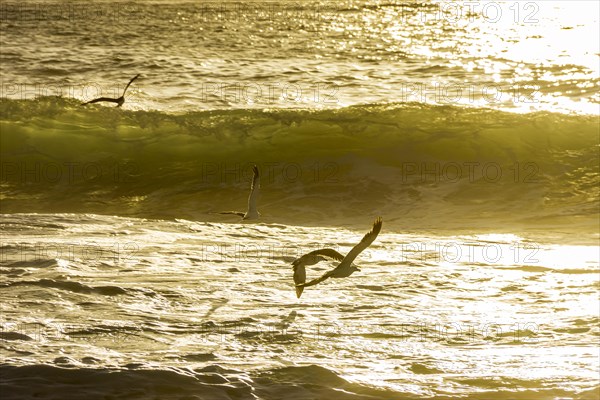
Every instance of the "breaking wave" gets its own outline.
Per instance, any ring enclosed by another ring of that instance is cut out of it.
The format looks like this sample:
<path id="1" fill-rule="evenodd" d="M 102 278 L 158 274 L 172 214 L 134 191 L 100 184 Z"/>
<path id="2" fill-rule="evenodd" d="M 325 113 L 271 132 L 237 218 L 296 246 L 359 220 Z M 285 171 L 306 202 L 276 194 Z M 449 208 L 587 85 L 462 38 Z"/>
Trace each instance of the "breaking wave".
<path id="1" fill-rule="evenodd" d="M 542 229 L 568 225 L 574 232 L 597 232 L 600 177 L 597 157 L 599 142 L 598 117 L 548 113 L 516 114 L 487 109 L 417 104 L 370 104 L 331 110 L 217 110 L 172 114 L 156 111 L 129 111 L 111 107 L 80 107 L 75 100 L 56 97 L 43 97 L 32 100 L 0 100 L 2 139 L 2 212 L 83 212 L 150 217 L 223 220 L 222 216 L 210 215 L 210 211 L 244 209 L 253 163 L 262 169 L 260 210 L 265 220 L 314 225 L 351 223 L 356 215 L 384 215 L 390 227 L 401 229 Z"/>

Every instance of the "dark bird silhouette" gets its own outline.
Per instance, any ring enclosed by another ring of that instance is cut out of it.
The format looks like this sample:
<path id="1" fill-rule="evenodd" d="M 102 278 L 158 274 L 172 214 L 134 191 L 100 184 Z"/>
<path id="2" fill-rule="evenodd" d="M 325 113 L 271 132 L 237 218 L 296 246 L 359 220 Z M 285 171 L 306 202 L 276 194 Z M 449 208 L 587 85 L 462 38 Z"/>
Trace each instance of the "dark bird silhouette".
<path id="1" fill-rule="evenodd" d="M 124 97 L 127 90 L 133 81 L 134 81 L 140 76 L 139 74 L 137 75 L 131 79 L 125 88 L 121 97 L 117 98 L 113 98 L 103 97 L 97 98 L 82 104 L 83 105 L 100 102 L 108 102 L 117 103 L 117 107 L 121 107 L 125 101 Z"/>
<path id="2" fill-rule="evenodd" d="M 349 277 L 353 272 L 361 270 L 353 264 L 354 259 L 371 244 L 377 237 L 382 227 L 382 219 L 380 217 L 376 219 L 370 232 L 364 235 L 361 241 L 351 249 L 345 257 L 333 249 L 321 249 L 310 252 L 297 259 L 292 263 L 294 270 L 294 279 L 297 297 L 299 298 L 304 288 L 318 284 L 329 278 L 340 278 Z M 306 278 L 305 265 L 313 265 L 328 258 L 334 260 L 341 261 L 339 265 L 333 269 L 327 272 L 320 277 L 304 283 Z"/>
<path id="3" fill-rule="evenodd" d="M 342 261 L 345 257 L 334 249 L 325 248 L 326 249 L 321 249 L 310 252 L 294 260 L 292 263 L 294 273 L 293 277 L 297 296 L 299 298 L 305 288 L 299 285 L 306 283 L 306 266 L 314 265 L 322 261 L 333 260 Z"/>

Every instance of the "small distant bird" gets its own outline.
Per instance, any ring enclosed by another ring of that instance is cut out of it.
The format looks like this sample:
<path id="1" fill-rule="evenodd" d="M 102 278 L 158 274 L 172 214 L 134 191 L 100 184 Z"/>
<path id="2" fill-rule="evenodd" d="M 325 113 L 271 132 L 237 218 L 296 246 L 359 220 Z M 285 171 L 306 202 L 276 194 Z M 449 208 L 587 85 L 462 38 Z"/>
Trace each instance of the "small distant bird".
<path id="1" fill-rule="evenodd" d="M 257 200 L 259 195 L 260 183 L 259 169 L 255 164 L 253 167 L 253 177 L 251 185 L 251 189 L 250 194 L 248 198 L 248 207 L 246 212 L 232 211 L 228 211 L 218 212 L 218 214 L 234 214 L 242 217 L 243 220 L 258 219 L 260 214 L 257 210 Z"/>
<path id="2" fill-rule="evenodd" d="M 131 83 L 137 79 L 140 75 L 139 74 L 137 75 L 131 79 L 125 88 L 121 97 L 117 98 L 115 98 L 101 97 L 82 104 L 80 105 L 83 105 L 100 102 L 108 102 L 117 103 L 117 107 L 121 107 L 125 101 L 124 97 L 127 90 Z"/>
<path id="3" fill-rule="evenodd" d="M 293 261 L 294 279 L 297 297 L 300 297 L 305 287 L 313 286 L 324 281 L 328 278 L 340 278 L 349 277 L 353 272 L 361 270 L 353 264 L 354 259 L 371 244 L 378 235 L 382 227 L 382 220 L 379 216 L 374 222 L 372 229 L 362 239 L 357 245 L 355 245 L 345 257 L 338 252 L 332 249 L 323 249 L 312 251 Z M 313 265 L 319 262 L 327 259 L 331 259 L 341 261 L 337 267 L 327 272 L 320 277 L 305 283 L 306 276 L 305 265 Z"/>

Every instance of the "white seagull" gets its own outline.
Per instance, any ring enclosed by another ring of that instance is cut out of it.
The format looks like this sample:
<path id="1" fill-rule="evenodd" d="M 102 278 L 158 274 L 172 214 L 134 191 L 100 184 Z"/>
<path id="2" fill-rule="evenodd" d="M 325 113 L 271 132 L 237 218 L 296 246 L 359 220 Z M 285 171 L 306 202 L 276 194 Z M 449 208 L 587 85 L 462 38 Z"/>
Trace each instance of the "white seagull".
<path id="1" fill-rule="evenodd" d="M 253 167 L 253 177 L 251 185 L 251 189 L 250 194 L 248 198 L 248 207 L 246 212 L 232 211 L 228 211 L 218 212 L 218 214 L 234 214 L 242 217 L 243 220 L 252 219 L 258 219 L 260 215 L 257 209 L 257 200 L 259 195 L 260 183 L 259 169 L 255 164 Z"/>
<path id="2" fill-rule="evenodd" d="M 126 92 L 131 83 L 137 79 L 140 75 L 139 74 L 137 75 L 131 79 L 125 88 L 121 97 L 117 98 L 113 98 L 103 97 L 97 98 L 82 104 L 83 105 L 99 102 L 110 102 L 117 103 L 117 107 L 121 107 L 124 103 L 125 99 L 124 98 Z"/>
<path id="3" fill-rule="evenodd" d="M 382 227 L 382 220 L 379 216 L 375 221 L 371 230 L 364 236 L 360 242 L 351 249 L 345 257 L 335 250 L 326 248 L 313 251 L 306 254 L 292 262 L 294 273 L 293 277 L 295 285 L 297 297 L 300 297 L 305 287 L 313 286 L 324 281 L 328 278 L 340 278 L 349 277 L 353 272 L 361 270 L 353 264 L 354 259 L 371 244 L 378 235 Z M 322 276 L 305 283 L 306 277 L 305 266 L 314 264 L 328 259 L 332 259 L 341 262 L 338 266 L 322 275 Z"/>

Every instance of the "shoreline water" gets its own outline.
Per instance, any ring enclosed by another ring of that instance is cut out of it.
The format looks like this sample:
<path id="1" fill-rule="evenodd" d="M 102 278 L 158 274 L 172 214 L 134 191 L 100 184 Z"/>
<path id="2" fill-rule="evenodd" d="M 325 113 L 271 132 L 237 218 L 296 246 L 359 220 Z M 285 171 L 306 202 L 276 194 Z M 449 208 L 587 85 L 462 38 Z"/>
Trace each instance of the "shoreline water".
<path id="1" fill-rule="evenodd" d="M 364 228 L 355 230 L 261 223 L 245 224 L 161 220 L 74 214 L 2 214 L 3 239 L 1 248 L 3 305 L 1 345 L 4 356 L 1 379 L 8 397 L 38 394 L 44 398 L 67 398 L 73 393 L 138 396 L 158 395 L 164 398 L 180 398 L 192 393 L 200 398 L 222 395 L 245 397 L 277 398 L 291 390 L 301 399 L 343 388 L 350 399 L 371 395 L 376 398 L 475 399 L 503 398 L 548 399 L 556 395 L 587 400 L 594 397 L 595 346 L 591 344 L 598 335 L 596 293 L 598 261 L 594 259 L 597 247 L 536 244 L 514 235 L 425 236 L 395 233 L 385 229 L 360 259 L 361 273 L 306 289 L 301 300 L 295 298 L 290 260 L 310 250 L 326 246 L 346 252 L 364 232 Z M 319 275 L 326 265 L 307 270 L 309 276 Z M 98 379 L 107 383 L 99 390 Z M 138 392 L 127 392 L 132 385 Z"/>

